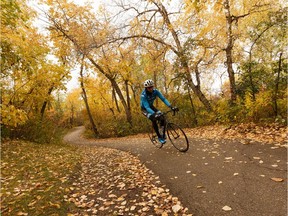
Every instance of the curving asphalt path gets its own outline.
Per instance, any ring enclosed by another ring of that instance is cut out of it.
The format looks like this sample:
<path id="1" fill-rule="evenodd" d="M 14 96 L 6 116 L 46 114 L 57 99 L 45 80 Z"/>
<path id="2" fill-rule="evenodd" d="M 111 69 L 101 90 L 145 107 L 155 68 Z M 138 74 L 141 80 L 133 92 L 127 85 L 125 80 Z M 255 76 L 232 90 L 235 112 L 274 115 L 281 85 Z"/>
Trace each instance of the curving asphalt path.
<path id="1" fill-rule="evenodd" d="M 183 204 L 195 216 L 220 216 L 224 215 L 243 216 L 287 216 L 287 149 L 282 147 L 272 145 L 257 143 L 245 145 L 238 141 L 226 140 L 196 139 L 189 137 L 190 149 L 185 153 L 179 153 L 168 141 L 162 149 L 155 148 L 151 143 L 148 136 L 136 137 L 93 140 L 88 140 L 81 137 L 85 127 L 77 127 L 75 130 L 65 136 L 64 140 L 69 143 L 81 145 L 92 145 L 113 148 L 130 152 L 138 157 L 150 169 L 159 176 L 162 183 L 166 184 L 172 194 L 180 199 Z"/>

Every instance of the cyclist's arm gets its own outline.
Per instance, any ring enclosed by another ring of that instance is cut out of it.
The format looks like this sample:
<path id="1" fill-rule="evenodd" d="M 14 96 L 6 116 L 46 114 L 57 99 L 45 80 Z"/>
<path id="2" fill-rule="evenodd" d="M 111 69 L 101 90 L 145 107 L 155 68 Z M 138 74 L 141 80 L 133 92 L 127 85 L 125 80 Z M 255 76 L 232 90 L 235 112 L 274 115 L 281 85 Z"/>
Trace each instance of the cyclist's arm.
<path id="1" fill-rule="evenodd" d="M 171 107 L 171 105 L 169 101 L 157 90 L 156 89 L 157 96 L 169 107 Z"/>

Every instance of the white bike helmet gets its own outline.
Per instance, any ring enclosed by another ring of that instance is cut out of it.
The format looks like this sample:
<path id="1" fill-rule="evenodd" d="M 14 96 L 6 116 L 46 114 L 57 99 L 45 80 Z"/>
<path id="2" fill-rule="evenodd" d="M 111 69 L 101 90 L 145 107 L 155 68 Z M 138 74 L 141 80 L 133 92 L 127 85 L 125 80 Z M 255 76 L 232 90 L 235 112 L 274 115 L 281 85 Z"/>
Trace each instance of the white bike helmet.
<path id="1" fill-rule="evenodd" d="M 144 86 L 145 88 L 154 86 L 154 84 L 153 80 L 149 79 L 144 82 Z"/>

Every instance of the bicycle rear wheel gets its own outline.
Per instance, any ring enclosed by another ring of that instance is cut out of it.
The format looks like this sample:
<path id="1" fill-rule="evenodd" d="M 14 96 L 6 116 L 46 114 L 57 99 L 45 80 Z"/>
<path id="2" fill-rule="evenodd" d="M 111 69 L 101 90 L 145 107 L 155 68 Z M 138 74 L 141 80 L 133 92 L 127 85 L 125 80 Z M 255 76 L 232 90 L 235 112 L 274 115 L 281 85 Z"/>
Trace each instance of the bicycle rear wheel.
<path id="1" fill-rule="evenodd" d="M 167 131 L 168 137 L 171 142 L 175 148 L 181 152 L 186 152 L 189 148 L 189 142 L 187 137 L 183 130 L 177 125 L 173 123 L 168 123 L 167 126 Z"/>
<path id="2" fill-rule="evenodd" d="M 154 130 L 153 126 L 152 125 L 152 129 L 150 133 L 148 134 L 151 141 L 154 146 L 160 149 L 161 147 L 162 149 L 163 144 L 159 142 L 158 137 Z"/>

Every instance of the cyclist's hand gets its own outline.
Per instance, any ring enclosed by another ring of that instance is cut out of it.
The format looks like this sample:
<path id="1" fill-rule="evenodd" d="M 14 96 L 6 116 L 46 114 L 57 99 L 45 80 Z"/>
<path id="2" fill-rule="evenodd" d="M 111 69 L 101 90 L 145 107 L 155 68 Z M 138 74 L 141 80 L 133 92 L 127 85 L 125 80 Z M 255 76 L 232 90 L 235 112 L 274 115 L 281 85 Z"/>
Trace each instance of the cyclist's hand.
<path id="1" fill-rule="evenodd" d="M 164 114 L 160 111 L 157 111 L 155 114 L 155 118 L 158 118 Z"/>

